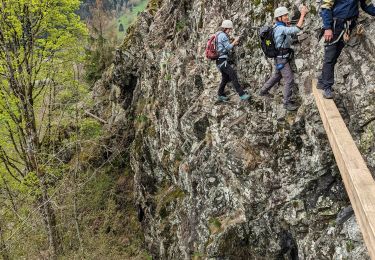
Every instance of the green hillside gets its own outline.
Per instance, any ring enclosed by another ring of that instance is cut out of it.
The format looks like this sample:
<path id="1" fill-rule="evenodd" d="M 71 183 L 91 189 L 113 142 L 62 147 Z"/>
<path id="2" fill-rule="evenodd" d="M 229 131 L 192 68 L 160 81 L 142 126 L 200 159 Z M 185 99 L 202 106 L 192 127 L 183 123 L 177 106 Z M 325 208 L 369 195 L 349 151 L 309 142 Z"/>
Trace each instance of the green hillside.
<path id="1" fill-rule="evenodd" d="M 121 23 L 124 27 L 124 31 L 123 32 L 117 31 L 118 33 L 118 37 L 121 41 L 124 36 L 126 32 L 127 29 L 130 25 L 136 18 L 140 12 L 144 11 L 147 5 L 148 1 L 149 0 L 142 0 L 139 4 L 134 7 L 130 12 L 130 10 L 126 10 L 124 14 L 117 19 L 117 20 L 113 22 L 116 23 L 116 28 L 120 28 L 119 27 Z"/>

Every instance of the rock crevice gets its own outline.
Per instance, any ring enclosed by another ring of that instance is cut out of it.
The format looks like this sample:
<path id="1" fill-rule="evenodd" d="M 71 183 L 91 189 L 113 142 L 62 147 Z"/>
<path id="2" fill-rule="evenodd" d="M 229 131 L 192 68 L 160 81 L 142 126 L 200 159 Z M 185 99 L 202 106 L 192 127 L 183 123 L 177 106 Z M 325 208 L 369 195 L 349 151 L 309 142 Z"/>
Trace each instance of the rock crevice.
<path id="1" fill-rule="evenodd" d="M 130 163 L 135 175 L 134 198 L 142 210 L 142 221 L 146 245 L 156 259 L 190 259 L 195 257 L 225 259 L 369 259 L 353 214 L 345 209 L 350 205 L 311 93 L 311 82 L 321 65 L 323 47 L 314 36 L 320 25 L 316 15 L 310 13 L 301 41 L 295 45 L 296 55 L 295 65 L 296 77 L 294 100 L 302 105 L 296 113 L 287 113 L 282 106 L 282 85 L 273 90 L 274 99 L 260 98 L 257 94 L 273 66 L 272 61 L 266 59 L 258 46 L 256 30 L 252 28 L 271 22 L 274 3 L 267 1 L 234 1 L 202 0 L 180 1 L 167 0 L 155 2 L 151 0 L 147 11 L 140 14 L 137 22 L 128 31 L 128 36 L 118 50 L 114 64 L 96 85 L 93 92 L 101 94 L 101 110 L 112 106 L 110 118 L 115 118 L 113 127 L 121 126 L 123 134 L 128 136 Z M 360 36 L 355 35 L 344 51 L 337 67 L 335 98 L 362 153 L 371 169 L 375 167 L 374 123 L 375 99 L 373 50 L 375 46 L 375 25 L 370 17 L 364 15 L 359 18 L 367 32 Z M 216 93 L 220 77 L 215 65 L 204 59 L 204 48 L 208 38 L 225 18 L 231 18 L 236 26 L 235 33 L 243 38 L 233 57 L 242 84 L 252 96 L 251 103 L 240 102 L 232 87 L 226 88 L 231 100 L 226 103 L 216 103 Z M 120 94 L 109 101 L 104 97 L 116 88 Z M 315 2 L 307 2 L 310 9 L 314 9 Z M 289 2 L 290 8 L 295 9 L 294 3 Z"/>

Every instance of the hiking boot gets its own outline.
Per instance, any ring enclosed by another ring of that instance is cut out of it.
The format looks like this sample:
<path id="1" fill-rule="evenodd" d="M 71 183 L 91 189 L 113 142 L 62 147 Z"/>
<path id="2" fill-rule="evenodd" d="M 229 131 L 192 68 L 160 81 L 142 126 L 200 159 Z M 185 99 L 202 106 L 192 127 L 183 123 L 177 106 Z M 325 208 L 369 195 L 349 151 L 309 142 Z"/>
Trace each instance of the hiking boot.
<path id="1" fill-rule="evenodd" d="M 241 101 L 242 100 L 245 101 L 250 99 L 250 95 L 246 93 L 240 96 Z"/>
<path id="2" fill-rule="evenodd" d="M 326 89 L 325 88 L 323 95 L 324 98 L 327 99 L 333 99 L 332 89 L 330 88 Z"/>
<path id="3" fill-rule="evenodd" d="M 284 103 L 284 108 L 289 111 L 294 111 L 298 109 L 298 105 L 294 104 L 290 102 L 285 104 Z"/>
<path id="4" fill-rule="evenodd" d="M 259 93 L 259 96 L 273 98 L 273 94 L 272 94 L 267 91 L 262 91 L 262 89 Z"/>
<path id="5" fill-rule="evenodd" d="M 229 97 L 225 96 L 218 96 L 218 101 L 223 101 L 224 102 L 229 100 Z"/>

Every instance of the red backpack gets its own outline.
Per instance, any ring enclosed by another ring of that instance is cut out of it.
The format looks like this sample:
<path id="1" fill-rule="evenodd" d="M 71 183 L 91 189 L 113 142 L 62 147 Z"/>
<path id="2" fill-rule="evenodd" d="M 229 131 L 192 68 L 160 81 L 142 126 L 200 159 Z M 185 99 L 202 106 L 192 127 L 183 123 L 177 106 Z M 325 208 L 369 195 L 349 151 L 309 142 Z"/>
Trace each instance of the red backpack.
<path id="1" fill-rule="evenodd" d="M 216 60 L 219 58 L 219 54 L 217 50 L 217 39 L 218 33 L 212 35 L 208 41 L 206 47 L 205 52 L 206 58 L 210 59 L 211 60 Z"/>

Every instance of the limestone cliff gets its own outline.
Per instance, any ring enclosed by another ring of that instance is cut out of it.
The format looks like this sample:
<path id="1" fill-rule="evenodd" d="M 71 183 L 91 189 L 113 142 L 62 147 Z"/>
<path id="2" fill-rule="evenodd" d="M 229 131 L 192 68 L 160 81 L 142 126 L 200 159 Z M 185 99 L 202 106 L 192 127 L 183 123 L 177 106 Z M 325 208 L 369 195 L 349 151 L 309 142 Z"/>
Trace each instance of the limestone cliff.
<path id="1" fill-rule="evenodd" d="M 135 177 L 134 202 L 138 205 L 147 247 L 156 259 L 344 259 L 369 259 L 353 214 L 324 130 L 311 93 L 311 79 L 316 77 L 321 65 L 323 47 L 316 37 L 321 22 L 316 12 L 315 2 L 306 2 L 311 10 L 303 33 L 296 44 L 296 85 L 293 98 L 302 105 L 296 113 L 286 113 L 282 106 L 282 85 L 274 91 L 275 97 L 271 99 L 260 98 L 256 95 L 273 68 L 272 61 L 266 59 L 259 48 L 256 27 L 272 22 L 272 12 L 277 2 L 265 0 L 151 0 L 147 11 L 140 14 L 137 23 L 128 30 L 128 36 L 117 52 L 115 62 L 94 88 L 98 112 L 109 120 L 108 128 L 125 137 L 123 145 L 128 149 L 129 159 Z M 375 112 L 375 24 L 372 18 L 361 13 L 360 22 L 366 30 L 363 35 L 354 35 L 340 58 L 336 73 L 335 100 L 372 172 L 375 168 Z M 216 104 L 216 94 L 220 76 L 214 64 L 204 59 L 204 47 L 209 36 L 214 33 L 222 19 L 231 18 L 236 26 L 235 34 L 242 37 L 241 44 L 237 49 L 234 58 L 241 82 L 253 96 L 250 103 L 240 102 L 233 89 L 228 88 L 231 98 L 230 103 Z M 297 3 L 284 2 L 295 11 Z"/>

